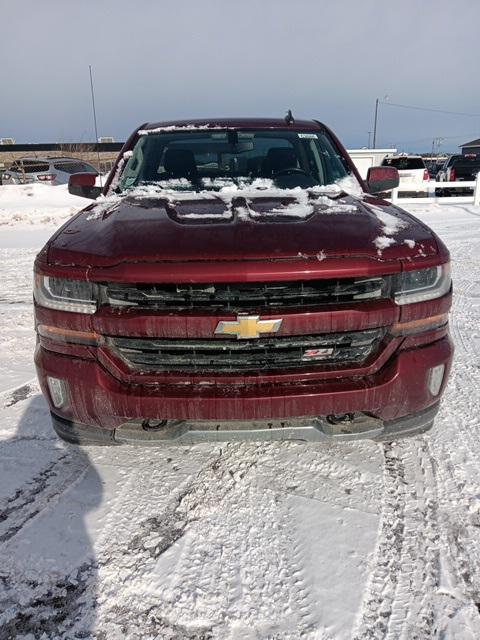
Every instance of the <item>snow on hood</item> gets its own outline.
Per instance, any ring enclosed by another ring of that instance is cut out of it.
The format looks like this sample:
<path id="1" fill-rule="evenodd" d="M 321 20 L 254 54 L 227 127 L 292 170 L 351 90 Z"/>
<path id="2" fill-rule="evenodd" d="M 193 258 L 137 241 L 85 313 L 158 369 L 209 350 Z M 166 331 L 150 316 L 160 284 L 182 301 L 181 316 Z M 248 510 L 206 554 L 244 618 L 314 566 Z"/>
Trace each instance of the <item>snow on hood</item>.
<path id="1" fill-rule="evenodd" d="M 231 206 L 234 198 L 244 198 L 248 203 L 255 198 L 293 200 L 284 205 L 280 205 L 267 211 L 253 212 L 252 217 L 276 217 L 282 214 L 289 217 L 306 218 L 314 212 L 313 202 L 324 206 L 327 213 L 338 213 L 353 212 L 357 209 L 355 205 L 348 204 L 341 200 L 341 194 L 346 193 L 357 197 L 363 193 L 357 180 L 352 175 L 330 185 L 313 187 L 306 189 L 299 187 L 284 189 L 276 187 L 271 179 L 260 178 L 237 185 L 230 180 L 219 178 L 203 180 L 204 186 L 211 188 L 198 191 L 190 190 L 191 182 L 184 178 L 167 180 L 156 183 L 138 186 L 119 194 L 114 193 L 108 196 L 100 196 L 86 217 L 87 221 L 99 218 L 107 211 L 111 213 L 123 199 L 154 199 L 165 200 L 174 205 L 181 202 L 200 200 L 222 200 L 231 211 L 222 216 L 226 218 L 232 217 Z M 126 152 L 122 158 L 112 183 L 112 188 L 116 187 L 123 165 L 129 156 Z M 198 214 L 191 212 L 187 214 L 191 219 L 203 217 L 218 217 L 218 215 Z"/>
<path id="2" fill-rule="evenodd" d="M 395 237 L 398 232 L 408 227 L 408 223 L 403 219 L 392 215 L 382 209 L 382 208 L 370 203 L 369 208 L 376 216 L 382 224 L 382 235 L 375 238 L 374 243 L 378 250 L 379 255 L 381 255 L 382 251 L 395 243 Z M 410 241 L 403 241 L 407 246 L 411 247 Z"/>
<path id="3" fill-rule="evenodd" d="M 336 181 L 335 184 L 340 190 L 350 195 L 360 198 L 362 198 L 366 195 L 356 177 L 352 174 L 351 174 Z"/>
<path id="4" fill-rule="evenodd" d="M 225 180 L 214 179 L 207 184 L 217 190 L 192 191 L 188 180 L 177 179 L 134 187 L 124 192 L 101 197 L 64 229 L 50 249 L 50 258 L 61 263 L 111 264 L 126 261 L 180 261 L 205 260 L 205 246 L 209 247 L 208 260 L 281 259 L 297 257 L 322 260 L 335 256 L 356 255 L 383 260 L 383 250 L 390 249 L 387 259 L 408 258 L 411 254 L 411 238 L 423 243 L 420 248 L 428 254 L 437 253 L 437 247 L 431 233 L 394 205 L 383 204 L 362 191 L 361 196 L 348 194 L 345 189 L 356 192 L 357 180 L 344 179 L 334 184 L 304 189 L 300 188 L 282 189 L 275 186 L 272 180 L 260 179 L 238 184 Z"/>
<path id="5" fill-rule="evenodd" d="M 333 257 L 356 256 L 371 260 L 387 260 L 408 259 L 413 256 L 409 240 L 414 239 L 428 256 L 437 253 L 437 245 L 431 231 L 391 204 L 379 205 L 374 197 L 358 198 L 346 194 L 337 186 L 329 192 L 296 189 L 284 190 L 272 188 L 260 189 L 235 188 L 230 185 L 215 192 L 170 192 L 149 186 L 104 198 L 78 216 L 56 236 L 49 250 L 49 262 L 60 264 L 114 265 L 124 262 L 179 262 L 227 260 L 278 260 L 299 258 L 322 261 Z M 381 255 L 387 248 L 388 256 Z"/>

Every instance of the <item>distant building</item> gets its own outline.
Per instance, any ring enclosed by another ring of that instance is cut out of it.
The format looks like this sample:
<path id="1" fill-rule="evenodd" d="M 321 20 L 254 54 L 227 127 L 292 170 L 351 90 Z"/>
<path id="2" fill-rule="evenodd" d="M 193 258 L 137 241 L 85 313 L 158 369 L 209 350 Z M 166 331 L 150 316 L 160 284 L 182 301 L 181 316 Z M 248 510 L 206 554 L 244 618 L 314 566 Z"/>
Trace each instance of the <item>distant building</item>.
<path id="1" fill-rule="evenodd" d="M 480 153 L 480 138 L 479 138 L 472 141 L 459 145 L 462 149 L 462 154 L 475 153 Z"/>

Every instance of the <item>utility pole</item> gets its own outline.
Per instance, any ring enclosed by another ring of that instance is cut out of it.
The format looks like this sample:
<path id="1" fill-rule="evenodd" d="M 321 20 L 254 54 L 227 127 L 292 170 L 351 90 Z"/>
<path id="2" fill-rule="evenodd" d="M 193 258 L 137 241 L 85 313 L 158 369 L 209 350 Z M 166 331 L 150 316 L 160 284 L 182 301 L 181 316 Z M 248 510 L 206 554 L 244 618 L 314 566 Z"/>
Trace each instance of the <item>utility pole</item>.
<path id="1" fill-rule="evenodd" d="M 373 132 L 369 131 L 368 131 L 368 147 L 370 150 L 371 134 Z"/>
<path id="2" fill-rule="evenodd" d="M 97 123 L 96 116 L 95 101 L 93 81 L 92 74 L 92 68 L 90 64 L 89 66 L 90 83 L 91 89 L 91 93 L 93 113 L 94 126 L 95 136 L 95 142 L 97 150 L 98 169 L 100 178 L 100 186 L 102 186 L 102 180 L 100 170 L 100 157 L 98 145 L 99 144 L 98 139 Z"/>
<path id="3" fill-rule="evenodd" d="M 376 98 L 375 107 L 374 127 L 373 138 L 373 147 L 375 150 L 376 146 L 377 124 L 378 110 L 379 98 Z"/>
<path id="4" fill-rule="evenodd" d="M 380 101 L 380 98 L 376 98 L 375 105 L 374 129 L 373 134 L 373 146 L 374 150 L 376 148 L 377 132 L 378 109 Z M 382 100 L 384 101 L 388 100 L 389 96 L 388 95 L 384 95 Z"/>

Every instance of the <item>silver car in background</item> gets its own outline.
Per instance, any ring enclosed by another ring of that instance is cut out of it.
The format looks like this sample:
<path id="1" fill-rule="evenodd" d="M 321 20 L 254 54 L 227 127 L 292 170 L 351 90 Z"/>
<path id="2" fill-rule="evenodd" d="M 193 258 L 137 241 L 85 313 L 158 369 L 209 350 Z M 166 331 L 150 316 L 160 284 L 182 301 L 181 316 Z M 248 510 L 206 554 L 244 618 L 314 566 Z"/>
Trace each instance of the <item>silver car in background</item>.
<path id="1" fill-rule="evenodd" d="M 3 173 L 2 180 L 4 185 L 13 184 L 26 184 L 39 182 L 44 184 L 57 185 L 68 184 L 70 175 L 77 173 L 93 173 L 98 175 L 98 171 L 91 165 L 76 158 L 64 157 L 26 157 L 15 160 L 9 169 Z"/>

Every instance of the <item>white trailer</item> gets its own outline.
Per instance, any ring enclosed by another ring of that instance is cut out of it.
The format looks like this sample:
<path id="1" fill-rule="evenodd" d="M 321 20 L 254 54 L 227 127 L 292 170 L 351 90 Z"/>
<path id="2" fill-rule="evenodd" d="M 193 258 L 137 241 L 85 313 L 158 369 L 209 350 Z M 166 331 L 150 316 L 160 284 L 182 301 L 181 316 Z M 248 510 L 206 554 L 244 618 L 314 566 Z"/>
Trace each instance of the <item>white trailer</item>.
<path id="1" fill-rule="evenodd" d="M 375 166 L 380 166 L 386 155 L 393 155 L 397 153 L 397 149 L 371 149 L 365 148 L 363 149 L 359 149 L 347 150 L 347 151 L 358 170 L 362 178 L 365 179 L 369 168 Z"/>

